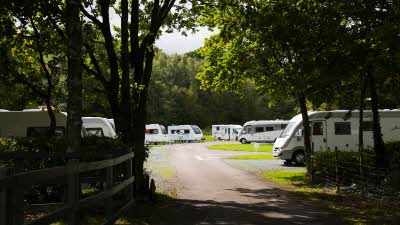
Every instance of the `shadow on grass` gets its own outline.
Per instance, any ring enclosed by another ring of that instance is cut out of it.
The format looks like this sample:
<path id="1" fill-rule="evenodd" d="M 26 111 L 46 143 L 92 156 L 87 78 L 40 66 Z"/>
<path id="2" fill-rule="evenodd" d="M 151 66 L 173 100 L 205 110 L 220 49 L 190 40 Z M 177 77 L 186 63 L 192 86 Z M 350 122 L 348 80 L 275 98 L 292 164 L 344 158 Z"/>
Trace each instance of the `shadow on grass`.
<path id="1" fill-rule="evenodd" d="M 239 188 L 226 190 L 229 192 L 239 192 L 241 196 L 246 197 L 246 200 L 238 202 L 234 201 L 197 200 L 187 199 L 173 199 L 167 196 L 158 196 L 159 201 L 156 203 L 149 203 L 139 204 L 130 210 L 127 219 L 132 224 L 167 225 L 167 224 L 176 225 L 219 224 L 244 224 L 248 225 L 269 224 L 333 224 L 343 224 L 339 217 L 329 211 L 321 210 L 319 208 L 307 201 L 299 201 L 299 199 L 287 197 L 292 196 L 279 189 L 248 189 Z"/>

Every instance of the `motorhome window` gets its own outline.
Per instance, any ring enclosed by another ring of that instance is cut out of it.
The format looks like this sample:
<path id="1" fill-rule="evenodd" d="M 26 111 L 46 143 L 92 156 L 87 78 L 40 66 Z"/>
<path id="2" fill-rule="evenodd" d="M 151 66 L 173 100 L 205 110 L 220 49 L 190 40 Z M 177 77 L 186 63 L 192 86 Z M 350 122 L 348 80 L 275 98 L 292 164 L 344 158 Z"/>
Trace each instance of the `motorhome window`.
<path id="1" fill-rule="evenodd" d="M 257 133 L 264 132 L 264 127 L 255 127 L 255 133 Z"/>
<path id="2" fill-rule="evenodd" d="M 363 131 L 373 131 L 373 121 L 363 121 L 362 126 Z"/>
<path id="3" fill-rule="evenodd" d="M 201 131 L 199 127 L 197 126 L 191 126 L 191 127 L 193 130 L 195 134 L 201 134 Z"/>
<path id="4" fill-rule="evenodd" d="M 265 130 L 268 132 L 269 131 L 273 131 L 274 129 L 275 128 L 271 126 L 267 126 L 266 128 L 265 126 Z"/>
<path id="5" fill-rule="evenodd" d="M 253 128 L 249 127 L 246 129 L 247 133 L 252 134 L 253 132 L 252 133 L 252 129 Z"/>
<path id="6" fill-rule="evenodd" d="M 281 128 L 282 130 L 286 128 L 287 126 L 287 124 L 281 124 Z"/>
<path id="7" fill-rule="evenodd" d="M 186 129 L 184 130 L 184 134 L 190 134 L 190 130 Z"/>
<path id="8" fill-rule="evenodd" d="M 159 132 L 159 130 L 157 129 L 149 129 L 149 134 L 158 134 Z"/>
<path id="9" fill-rule="evenodd" d="M 163 126 L 161 126 L 162 134 L 167 134 L 167 131 L 165 127 Z"/>
<path id="10" fill-rule="evenodd" d="M 216 127 L 216 130 L 219 131 L 220 129 L 220 127 Z"/>
<path id="11" fill-rule="evenodd" d="M 312 133 L 314 136 L 318 136 L 323 135 L 323 123 L 321 122 L 314 122 L 313 124 L 313 128 Z"/>
<path id="12" fill-rule="evenodd" d="M 27 130 L 27 136 L 29 137 L 33 137 L 48 136 L 49 127 L 28 127 Z M 65 134 L 65 128 L 63 127 L 56 127 L 55 132 L 55 136 L 64 136 Z"/>
<path id="13" fill-rule="evenodd" d="M 336 122 L 335 125 L 335 135 L 351 135 L 351 126 L 350 122 Z"/>
<path id="14" fill-rule="evenodd" d="M 93 136 L 104 137 L 104 134 L 102 128 L 86 128 L 86 132 L 88 136 Z"/>

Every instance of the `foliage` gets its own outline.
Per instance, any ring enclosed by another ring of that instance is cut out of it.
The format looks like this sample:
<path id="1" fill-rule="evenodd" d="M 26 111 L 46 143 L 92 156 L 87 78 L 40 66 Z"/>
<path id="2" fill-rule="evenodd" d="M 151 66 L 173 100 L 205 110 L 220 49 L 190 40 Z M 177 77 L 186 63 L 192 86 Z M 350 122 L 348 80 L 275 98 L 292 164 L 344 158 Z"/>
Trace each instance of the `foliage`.
<path id="1" fill-rule="evenodd" d="M 217 144 L 215 145 L 210 145 L 209 144 L 208 149 L 213 150 L 221 150 L 234 151 L 238 151 L 255 152 L 254 145 L 252 144 Z M 272 148 L 274 146 L 271 144 L 260 144 L 259 147 L 258 152 L 272 152 Z"/>
<path id="2" fill-rule="evenodd" d="M 275 158 L 270 154 L 254 154 L 250 155 L 244 155 L 232 156 L 227 159 L 236 160 L 273 160 L 277 159 Z"/>

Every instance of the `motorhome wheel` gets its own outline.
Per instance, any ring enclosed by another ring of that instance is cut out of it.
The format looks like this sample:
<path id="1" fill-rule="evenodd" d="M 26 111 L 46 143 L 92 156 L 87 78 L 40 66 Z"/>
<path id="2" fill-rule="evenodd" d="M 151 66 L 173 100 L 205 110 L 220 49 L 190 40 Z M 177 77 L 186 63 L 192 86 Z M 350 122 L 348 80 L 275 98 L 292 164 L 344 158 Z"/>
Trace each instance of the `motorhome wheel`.
<path id="1" fill-rule="evenodd" d="M 242 139 L 239 141 L 243 144 L 246 144 L 247 143 L 246 139 L 242 138 L 244 139 Z"/>
<path id="2" fill-rule="evenodd" d="M 299 151 L 295 153 L 293 157 L 293 161 L 297 164 L 295 165 L 303 165 L 305 161 L 305 156 L 304 152 L 300 151 Z"/>

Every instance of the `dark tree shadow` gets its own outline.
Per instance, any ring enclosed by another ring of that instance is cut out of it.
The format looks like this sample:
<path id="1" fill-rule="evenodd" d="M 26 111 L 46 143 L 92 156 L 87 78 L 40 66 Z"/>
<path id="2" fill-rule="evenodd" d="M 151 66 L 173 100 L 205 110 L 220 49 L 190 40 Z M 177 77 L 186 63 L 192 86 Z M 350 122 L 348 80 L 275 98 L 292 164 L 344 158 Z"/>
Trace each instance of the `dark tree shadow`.
<path id="1" fill-rule="evenodd" d="M 248 189 L 239 188 L 227 190 L 239 192 L 246 200 L 250 203 L 230 201 L 198 200 L 183 199 L 163 200 L 155 204 L 139 204 L 130 210 L 129 215 L 129 219 L 132 224 L 167 225 L 165 224 L 178 225 L 239 224 L 237 225 L 280 224 L 344 224 L 340 217 L 331 212 L 324 211 L 314 204 L 308 201 L 300 200 L 296 197 L 281 190 L 272 188 L 270 189 Z"/>

